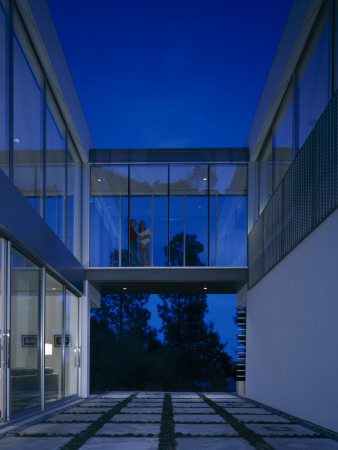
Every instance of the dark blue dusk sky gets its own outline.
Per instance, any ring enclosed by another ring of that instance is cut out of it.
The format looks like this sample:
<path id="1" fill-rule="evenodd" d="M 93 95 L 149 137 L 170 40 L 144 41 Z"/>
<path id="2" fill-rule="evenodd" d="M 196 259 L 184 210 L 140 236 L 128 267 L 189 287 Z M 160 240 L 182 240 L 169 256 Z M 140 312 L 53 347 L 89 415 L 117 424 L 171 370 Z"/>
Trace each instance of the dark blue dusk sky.
<path id="1" fill-rule="evenodd" d="M 206 147 L 220 147 L 243 146 L 246 137 L 293 0 L 286 0 L 110 0 L 48 0 L 61 40 L 95 143 L 97 148 Z"/>
<path id="2" fill-rule="evenodd" d="M 97 0 L 48 0 L 85 114 L 97 148 L 233 147 L 243 146 L 293 0 Z M 206 319 L 214 321 L 223 341 L 228 341 L 228 352 L 234 357 L 236 348 L 235 302 L 235 295 L 219 296 L 209 296 L 209 313 Z M 152 313 L 151 325 L 159 328 L 161 324 L 156 311 L 158 296 L 151 296 L 148 307 Z"/>

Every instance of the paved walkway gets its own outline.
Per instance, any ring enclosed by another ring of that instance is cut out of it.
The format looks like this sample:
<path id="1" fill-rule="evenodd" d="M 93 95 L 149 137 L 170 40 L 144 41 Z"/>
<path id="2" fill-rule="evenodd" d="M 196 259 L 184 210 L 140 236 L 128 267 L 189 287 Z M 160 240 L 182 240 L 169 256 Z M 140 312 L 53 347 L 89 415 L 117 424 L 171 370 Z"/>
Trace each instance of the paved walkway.
<path id="1" fill-rule="evenodd" d="M 19 426 L 6 435 L 0 433 L 0 450 L 25 448 L 25 450 L 38 449 L 52 450 L 56 449 L 71 450 L 75 449 L 94 450 L 116 449 L 121 450 L 198 450 L 202 449 L 215 450 L 284 449 L 338 450 L 338 436 L 330 438 L 321 430 L 299 422 L 277 411 L 260 407 L 256 404 L 235 394 L 221 393 L 163 393 L 153 392 L 131 393 L 112 392 L 80 403 L 76 406 L 69 407 L 60 413 L 55 413 L 37 424 L 28 424 Z"/>

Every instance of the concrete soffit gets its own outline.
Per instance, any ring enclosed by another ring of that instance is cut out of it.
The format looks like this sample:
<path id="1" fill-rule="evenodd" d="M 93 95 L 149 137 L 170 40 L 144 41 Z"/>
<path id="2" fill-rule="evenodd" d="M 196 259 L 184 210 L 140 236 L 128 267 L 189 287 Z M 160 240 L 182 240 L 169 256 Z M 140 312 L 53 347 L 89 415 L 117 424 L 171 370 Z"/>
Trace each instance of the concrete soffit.
<path id="1" fill-rule="evenodd" d="M 52 90 L 58 100 L 59 106 L 72 136 L 77 149 L 78 149 L 80 157 L 83 162 L 88 162 L 88 149 L 84 148 L 83 143 L 80 137 L 62 90 L 58 80 L 55 74 L 53 66 L 40 33 L 38 26 L 35 20 L 29 5 L 28 0 L 17 0 L 16 4 L 22 16 L 30 37 L 32 41 L 48 80 Z M 77 96 L 76 89 L 74 84 L 74 89 Z M 70 72 L 67 64 L 67 70 Z"/>
<path id="2" fill-rule="evenodd" d="M 302 52 L 309 37 L 320 10 L 325 0 L 312 0 L 311 4 L 309 8 L 297 39 L 294 45 L 286 66 L 282 75 L 269 109 L 262 127 L 252 151 L 250 159 L 251 161 L 255 161 L 258 157 L 261 149 L 266 139 L 280 104 L 291 81 Z M 272 64 L 266 85 L 268 83 L 269 77 L 276 60 L 280 49 L 278 48 L 274 61 Z M 263 101 L 264 93 L 264 89 L 263 91 L 260 102 Z"/>

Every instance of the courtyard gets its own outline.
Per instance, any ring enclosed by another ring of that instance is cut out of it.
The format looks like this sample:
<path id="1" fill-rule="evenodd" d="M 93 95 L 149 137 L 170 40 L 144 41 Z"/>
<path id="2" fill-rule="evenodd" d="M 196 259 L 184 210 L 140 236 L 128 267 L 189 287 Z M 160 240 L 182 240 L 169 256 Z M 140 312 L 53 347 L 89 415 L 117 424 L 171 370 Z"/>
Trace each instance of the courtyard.
<path id="1" fill-rule="evenodd" d="M 188 450 L 211 449 L 216 450 L 283 449 L 304 449 L 323 450 L 338 449 L 338 436 L 325 430 L 233 393 L 149 392 L 110 392 L 99 396 L 93 396 L 88 399 L 74 402 L 63 408 L 40 417 L 3 427 L 0 431 L 0 446 L 2 450 L 15 449 L 23 447 L 27 450 L 36 449 L 57 449 L 70 450 L 74 449 L 95 450 L 115 449 L 122 450 L 171 450 L 175 449 Z"/>

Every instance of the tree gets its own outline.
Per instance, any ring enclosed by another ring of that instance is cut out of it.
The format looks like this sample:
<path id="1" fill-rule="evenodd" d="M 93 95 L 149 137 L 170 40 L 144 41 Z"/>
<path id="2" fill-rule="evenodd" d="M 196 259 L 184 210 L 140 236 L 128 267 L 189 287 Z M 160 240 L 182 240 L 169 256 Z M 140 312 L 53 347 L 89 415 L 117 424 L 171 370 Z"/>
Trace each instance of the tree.
<path id="1" fill-rule="evenodd" d="M 200 261 L 199 253 L 203 252 L 204 247 L 203 244 L 196 240 L 197 236 L 195 235 L 185 234 L 185 266 L 201 266 L 205 265 Z M 183 257 L 184 259 L 184 247 L 183 232 L 181 233 L 177 233 L 172 239 L 169 244 L 170 252 L 169 258 L 171 266 L 183 266 L 184 264 Z M 168 249 L 165 245 L 164 250 L 166 258 L 168 259 Z"/>
<path id="2" fill-rule="evenodd" d="M 220 339 L 219 333 L 214 330 L 214 325 L 212 322 L 206 323 L 205 319 L 205 315 L 207 311 L 207 297 L 204 293 L 200 295 L 173 295 L 169 296 L 161 295 L 162 304 L 158 305 L 159 316 L 162 320 L 162 326 L 161 330 L 164 335 L 164 347 L 172 352 L 176 355 L 177 369 L 176 378 L 182 383 L 184 380 L 186 388 L 195 389 L 197 383 L 208 383 L 212 386 L 220 389 L 223 381 L 223 389 L 225 386 L 225 378 L 230 375 L 232 370 L 231 363 L 232 359 L 225 351 L 226 343 L 222 343 Z"/>
<path id="3" fill-rule="evenodd" d="M 154 382 L 154 375 L 159 376 L 160 370 L 156 365 L 156 353 L 160 347 L 160 343 L 157 338 L 157 333 L 155 329 L 149 326 L 148 321 L 151 313 L 145 307 L 149 297 L 145 295 L 109 295 L 101 299 L 101 308 L 93 309 L 91 313 L 91 390 L 100 391 L 107 389 L 141 389 L 146 387 L 148 382 Z"/>

